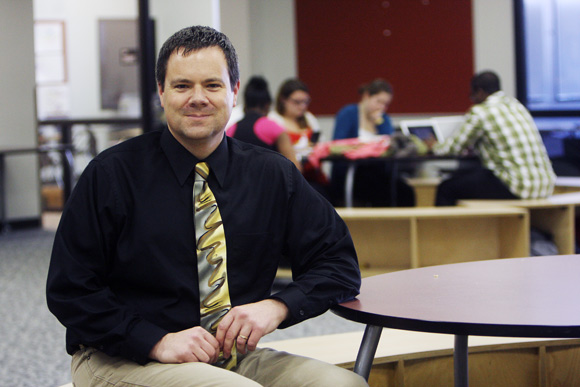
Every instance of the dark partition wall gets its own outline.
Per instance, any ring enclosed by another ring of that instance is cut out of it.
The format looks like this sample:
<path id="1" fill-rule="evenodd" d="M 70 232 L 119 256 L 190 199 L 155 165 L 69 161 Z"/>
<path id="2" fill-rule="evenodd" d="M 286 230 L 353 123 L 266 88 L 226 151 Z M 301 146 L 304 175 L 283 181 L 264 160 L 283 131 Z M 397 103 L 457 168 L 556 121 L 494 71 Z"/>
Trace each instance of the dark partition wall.
<path id="1" fill-rule="evenodd" d="M 310 86 L 313 99 L 311 109 L 316 114 L 335 114 L 340 107 L 347 103 L 359 101 L 357 91 L 360 85 L 377 77 L 385 78 L 393 84 L 395 97 L 390 109 L 394 113 L 417 113 L 462 112 L 469 107 L 469 81 L 474 72 L 472 18 L 471 0 L 363 0 L 295 0 L 298 50 L 298 76 Z"/>

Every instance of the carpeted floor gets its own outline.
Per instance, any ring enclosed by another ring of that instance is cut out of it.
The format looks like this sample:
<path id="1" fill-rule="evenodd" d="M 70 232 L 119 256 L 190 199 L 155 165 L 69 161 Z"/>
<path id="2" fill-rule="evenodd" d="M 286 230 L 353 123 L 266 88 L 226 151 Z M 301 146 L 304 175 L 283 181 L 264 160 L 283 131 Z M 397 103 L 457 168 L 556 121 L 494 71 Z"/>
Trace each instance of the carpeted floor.
<path id="1" fill-rule="evenodd" d="M 0 386 L 17 387 L 59 386 L 70 381 L 70 358 L 64 350 L 64 329 L 48 310 L 46 306 L 44 288 L 54 232 L 42 230 L 28 230 L 24 231 L 13 231 L 8 234 L 0 235 L 0 304 L 1 322 L 0 343 Z"/>
<path id="2" fill-rule="evenodd" d="M 47 310 L 45 299 L 45 283 L 54 231 L 43 229 L 17 230 L 0 235 L 0 387 L 54 387 L 70 382 L 70 358 L 65 350 L 64 337 L 65 330 L 55 317 Z M 346 321 L 329 312 L 323 315 L 290 328 L 276 331 L 262 339 L 261 343 L 292 338 L 356 331 L 363 331 L 364 325 Z"/>

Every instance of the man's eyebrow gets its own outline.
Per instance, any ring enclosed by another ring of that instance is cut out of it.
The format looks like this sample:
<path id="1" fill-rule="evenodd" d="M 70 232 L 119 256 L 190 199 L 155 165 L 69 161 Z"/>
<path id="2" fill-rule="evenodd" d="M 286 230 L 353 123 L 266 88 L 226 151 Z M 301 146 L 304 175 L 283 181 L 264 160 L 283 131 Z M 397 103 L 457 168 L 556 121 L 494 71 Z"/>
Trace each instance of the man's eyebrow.
<path id="1" fill-rule="evenodd" d="M 186 83 L 191 83 L 191 81 L 185 78 L 176 78 L 178 79 L 174 79 L 170 80 L 170 84 L 175 85 L 173 84 Z"/>
<path id="2" fill-rule="evenodd" d="M 177 78 L 169 81 L 170 85 L 185 83 L 185 84 L 189 84 L 193 83 L 192 81 L 186 78 Z M 222 78 L 218 77 L 213 77 L 215 78 L 210 78 L 203 80 L 203 83 L 216 83 L 214 82 L 220 83 L 224 83 L 225 85 L 225 81 Z"/>
<path id="3" fill-rule="evenodd" d="M 206 83 L 218 82 L 219 83 L 225 83 L 223 79 L 218 77 L 214 77 L 216 78 L 209 78 L 204 81 Z"/>

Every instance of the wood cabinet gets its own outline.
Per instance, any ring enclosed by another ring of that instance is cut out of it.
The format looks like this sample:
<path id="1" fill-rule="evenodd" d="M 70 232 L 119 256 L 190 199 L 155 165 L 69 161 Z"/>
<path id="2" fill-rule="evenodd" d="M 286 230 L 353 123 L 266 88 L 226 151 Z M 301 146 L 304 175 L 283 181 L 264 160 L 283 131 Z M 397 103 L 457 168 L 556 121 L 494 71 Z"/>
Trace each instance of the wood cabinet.
<path id="1" fill-rule="evenodd" d="M 449 207 L 415 208 L 340 208 L 336 210 L 346 223 L 351 233 L 357 252 L 360 266 L 365 276 L 397 270 L 444 264 L 491 259 L 529 256 L 529 220 L 527 210 L 508 207 L 489 208 Z"/>
<path id="2" fill-rule="evenodd" d="M 580 192 L 569 192 L 571 193 L 557 194 L 545 199 L 511 200 L 463 200 L 458 203 L 461 206 L 466 206 L 471 208 L 486 209 L 505 207 L 525 209 L 529 212 L 530 225 L 550 235 L 558 249 L 558 254 L 574 254 L 576 249 L 575 238 L 575 217 L 576 207 L 580 205 Z"/>

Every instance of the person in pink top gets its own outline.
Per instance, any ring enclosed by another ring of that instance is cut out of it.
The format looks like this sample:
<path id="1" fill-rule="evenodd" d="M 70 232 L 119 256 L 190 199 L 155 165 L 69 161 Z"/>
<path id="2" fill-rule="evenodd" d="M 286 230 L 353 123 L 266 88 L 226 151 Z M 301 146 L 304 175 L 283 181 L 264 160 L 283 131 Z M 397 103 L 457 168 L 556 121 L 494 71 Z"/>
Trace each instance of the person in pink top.
<path id="1" fill-rule="evenodd" d="M 267 117 L 272 100 L 268 87 L 267 81 L 263 78 L 258 76 L 253 76 L 249 81 L 244 91 L 244 116 L 241 120 L 229 127 L 226 131 L 227 135 L 239 140 L 279 152 L 294 163 L 299 170 L 303 169 L 297 158 L 289 136 L 281 126 Z"/>

